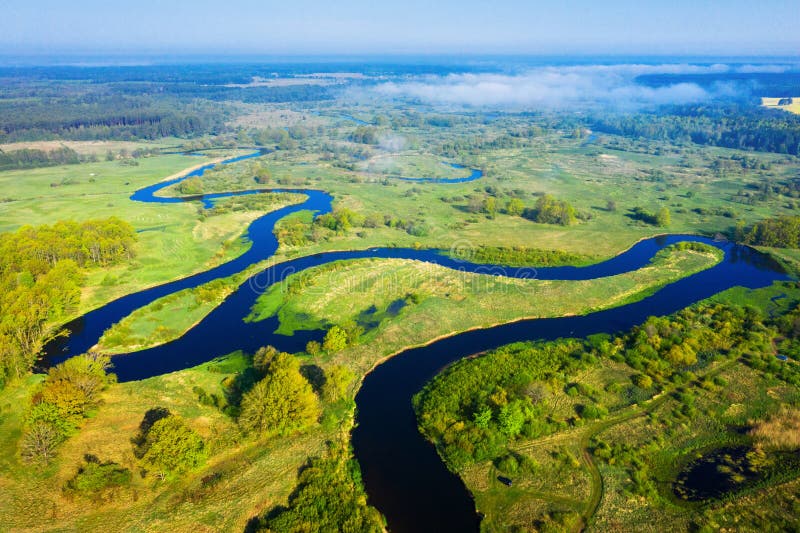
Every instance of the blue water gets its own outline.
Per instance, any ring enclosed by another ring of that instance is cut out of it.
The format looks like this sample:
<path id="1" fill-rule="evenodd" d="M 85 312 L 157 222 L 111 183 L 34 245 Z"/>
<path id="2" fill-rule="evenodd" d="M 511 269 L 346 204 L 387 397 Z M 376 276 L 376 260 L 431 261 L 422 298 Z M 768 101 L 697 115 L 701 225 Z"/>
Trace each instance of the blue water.
<path id="1" fill-rule="evenodd" d="M 657 252 L 670 244 L 683 241 L 700 241 L 722 249 L 726 258 L 717 266 L 671 284 L 640 302 L 584 316 L 529 320 L 461 333 L 421 348 L 409 349 L 379 365 L 366 377 L 356 397 L 357 415 L 353 438 L 354 452 L 361 466 L 370 503 L 386 515 L 391 531 L 476 531 L 480 525 L 473 502 L 461 481 L 444 467 L 432 445 L 418 433 L 410 398 L 446 365 L 461 358 L 514 341 L 619 332 L 644 321 L 650 315 L 667 315 L 732 286 L 761 287 L 789 277 L 769 258 L 749 248 L 690 235 L 671 235 L 643 240 L 620 255 L 602 263 L 582 267 L 518 268 L 476 264 L 443 255 L 440 251 L 386 248 L 316 254 L 273 265 L 251 277 L 200 322 L 178 339 L 157 347 L 113 357 L 114 370 L 120 381 L 136 380 L 191 367 L 236 350 L 252 351 L 269 344 L 288 352 L 302 351 L 309 340 L 321 340 L 322 331 L 300 331 L 289 337 L 274 333 L 279 324 L 276 317 L 255 323 L 243 322 L 260 294 L 293 273 L 334 261 L 361 258 L 399 258 L 419 260 L 466 272 L 521 278 L 584 280 L 624 273 L 645 266 Z M 302 189 L 266 189 L 204 195 L 190 198 L 164 198 L 155 193 L 190 176 L 200 176 L 214 165 L 207 165 L 180 178 L 145 187 L 132 195 L 130 200 L 168 204 L 196 200 L 209 207 L 217 198 L 270 191 L 303 193 L 307 200 L 265 215 L 252 222 L 246 233 L 253 246 L 240 257 L 201 273 L 122 297 L 66 325 L 71 335 L 48 343 L 46 364 L 55 364 L 92 347 L 107 328 L 137 309 L 161 297 L 231 275 L 274 255 L 278 244 L 272 230 L 281 218 L 303 209 L 319 214 L 330 212 L 332 197 L 323 191 Z M 229 160 L 225 164 L 262 155 L 258 152 Z"/>
<path id="2" fill-rule="evenodd" d="M 440 184 L 463 183 L 477 180 L 483 177 L 483 173 L 482 170 L 476 169 L 470 169 L 472 173 L 468 176 L 459 178 L 441 178 L 419 177 L 401 177 L 397 179 L 405 181 L 425 183 L 436 183 Z M 453 163 L 445 163 L 455 169 L 462 169 L 466 168 L 465 166 Z"/>

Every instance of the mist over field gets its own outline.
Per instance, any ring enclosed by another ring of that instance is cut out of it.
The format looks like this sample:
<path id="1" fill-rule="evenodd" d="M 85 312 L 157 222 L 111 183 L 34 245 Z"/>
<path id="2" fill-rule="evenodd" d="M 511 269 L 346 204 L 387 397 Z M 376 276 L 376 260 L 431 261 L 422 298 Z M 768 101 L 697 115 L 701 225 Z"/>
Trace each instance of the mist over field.
<path id="1" fill-rule="evenodd" d="M 720 97 L 732 97 L 747 96 L 752 91 L 749 85 L 726 81 L 702 87 L 696 83 L 679 81 L 662 86 L 647 86 L 636 79 L 645 75 L 686 75 L 740 73 L 778 73 L 790 70 L 790 66 L 777 64 L 732 66 L 724 64 L 705 65 L 675 64 L 650 65 L 640 64 L 617 64 L 613 65 L 583 65 L 538 67 L 516 74 L 472 73 L 449 74 L 444 76 L 430 75 L 397 82 L 389 82 L 378 85 L 375 90 L 385 96 L 410 98 L 433 104 L 506 107 L 527 106 L 542 108 L 562 108 L 580 105 L 602 105 L 617 108 L 631 108 L 652 105 L 697 103 Z"/>

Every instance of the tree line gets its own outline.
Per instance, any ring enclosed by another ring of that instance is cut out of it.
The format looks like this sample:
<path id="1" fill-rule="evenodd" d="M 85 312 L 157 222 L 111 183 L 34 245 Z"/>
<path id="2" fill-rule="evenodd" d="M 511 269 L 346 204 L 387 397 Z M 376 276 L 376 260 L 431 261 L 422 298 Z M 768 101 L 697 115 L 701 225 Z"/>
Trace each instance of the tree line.
<path id="1" fill-rule="evenodd" d="M 789 113 L 743 104 L 729 104 L 714 106 L 698 105 L 674 106 L 661 109 L 655 112 L 630 115 L 608 115 L 593 117 L 590 122 L 590 127 L 598 131 L 632 137 L 639 137 L 676 142 L 687 142 L 738 149 L 762 151 L 796 155 L 800 155 L 800 117 Z"/>
<path id="2" fill-rule="evenodd" d="M 217 105 L 207 102 L 183 102 L 163 96 L 127 96 L 89 93 L 71 98 L 29 98 L 24 101 L 0 101 L 0 142 L 9 142 L 60 139 L 87 140 L 112 139 L 153 139 L 170 136 L 185 137 L 225 131 L 224 115 Z"/>
<path id="3" fill-rule="evenodd" d="M 7 151 L 0 150 L 0 170 L 25 169 L 59 165 L 74 164 L 81 163 L 81 158 L 78 153 L 65 146 L 52 150 L 48 151 L 36 149 L 23 149 L 5 152 Z"/>

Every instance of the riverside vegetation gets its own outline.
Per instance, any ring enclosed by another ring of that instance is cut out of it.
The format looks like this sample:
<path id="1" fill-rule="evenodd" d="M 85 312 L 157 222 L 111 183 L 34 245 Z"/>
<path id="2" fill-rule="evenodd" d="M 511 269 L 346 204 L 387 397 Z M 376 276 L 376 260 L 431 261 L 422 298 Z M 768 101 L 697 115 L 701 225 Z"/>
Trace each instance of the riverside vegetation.
<path id="1" fill-rule="evenodd" d="M 414 261 L 369 259 L 332 263 L 293 275 L 261 296 L 247 320 L 278 316 L 280 332 L 322 330 L 302 353 L 286 354 L 267 346 L 253 354 L 237 352 L 196 367 L 132 383 L 116 383 L 108 356 L 167 342 L 191 328 L 263 264 L 228 278 L 164 297 L 131 314 L 107 331 L 94 350 L 44 371 L 35 371 L 43 345 L 71 319 L 123 295 L 211 268 L 246 251 L 243 231 L 254 218 L 302 200 L 298 194 L 278 192 L 220 199 L 209 209 L 194 201 L 160 206 L 129 201 L 132 192 L 193 166 L 263 148 L 264 156 L 214 169 L 162 191 L 172 198 L 229 191 L 311 188 L 330 192 L 335 197 L 331 214 L 294 213 L 276 224 L 277 261 L 327 251 L 387 246 L 436 249 L 455 258 L 510 267 L 584 265 L 611 258 L 641 239 L 667 232 L 725 236 L 761 248 L 794 270 L 798 264 L 797 117 L 744 102 L 638 110 L 618 115 L 589 111 L 483 113 L 377 98 L 364 102 L 325 86 L 237 87 L 271 71 L 250 66 L 180 67 L 166 83 L 156 67 L 0 71 L 0 287 L 0 485 L 0 522 L 13 529 L 382 531 L 385 521 L 369 503 L 349 444 L 359 380 L 382 358 L 442 335 L 523 318 L 582 314 L 638 300 L 664 285 L 717 264 L 720 252 L 700 246 L 667 249 L 639 271 L 588 281 L 521 280 L 463 273 Z M 593 529 L 639 530 L 668 520 L 677 529 L 789 527 L 797 516 L 797 288 L 792 282 L 754 291 L 733 289 L 702 304 L 615 335 L 506 346 L 449 367 L 414 398 L 421 429 L 473 493 L 486 531 Z M 400 177 L 466 178 L 474 167 L 484 172 L 481 180 L 447 184 L 404 181 Z M 719 491 L 698 481 L 710 472 Z"/>

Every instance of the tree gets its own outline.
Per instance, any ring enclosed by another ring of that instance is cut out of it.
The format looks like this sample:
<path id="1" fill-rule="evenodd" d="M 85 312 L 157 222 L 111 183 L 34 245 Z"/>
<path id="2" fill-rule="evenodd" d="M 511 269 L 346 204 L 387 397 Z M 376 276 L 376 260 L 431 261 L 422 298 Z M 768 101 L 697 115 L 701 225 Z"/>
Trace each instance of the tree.
<path id="1" fill-rule="evenodd" d="M 326 334 L 323 341 L 322 348 L 327 352 L 337 352 L 343 350 L 347 345 L 348 336 L 346 331 L 342 328 L 336 325 L 333 325 Z"/>
<path id="2" fill-rule="evenodd" d="M 83 354 L 69 359 L 50 369 L 39 390 L 33 395 L 32 404 L 26 415 L 26 428 L 22 438 L 23 457 L 43 457 L 46 463 L 55 453 L 57 446 L 77 429 L 89 409 L 98 403 L 98 393 L 117 378 L 112 374 L 107 374 L 106 370 L 109 365 L 109 357 Z"/>
<path id="3" fill-rule="evenodd" d="M 101 463 L 97 457 L 86 454 L 85 459 L 85 464 L 80 467 L 74 477 L 69 480 L 65 486 L 66 491 L 87 496 L 98 496 L 116 488 L 128 485 L 132 476 L 130 470 L 114 462 Z"/>
<path id="4" fill-rule="evenodd" d="M 525 421 L 525 414 L 519 401 L 515 401 L 502 406 L 498 415 L 498 422 L 501 431 L 509 437 L 514 437 L 520 433 Z"/>
<path id="5" fill-rule="evenodd" d="M 632 379 L 633 383 L 638 387 L 644 389 L 650 389 L 653 385 L 653 381 L 651 377 L 645 374 L 635 374 Z"/>
<path id="6" fill-rule="evenodd" d="M 187 426 L 183 419 L 175 415 L 170 415 L 156 421 L 148 430 L 138 450 L 142 463 L 155 471 L 163 480 L 169 473 L 181 473 L 196 467 L 203 463 L 206 457 L 205 443 L 197 433 Z"/>
<path id="7" fill-rule="evenodd" d="M 476 426 L 479 428 L 485 429 L 489 427 L 490 421 L 491 423 L 493 413 L 491 408 L 486 405 L 482 405 L 474 414 L 473 420 Z"/>
<path id="8" fill-rule="evenodd" d="M 576 217 L 574 209 L 568 202 L 556 199 L 550 195 L 546 194 L 538 199 L 536 205 L 533 209 L 526 209 L 522 215 L 538 223 L 566 225 L 570 225 L 576 222 Z"/>
<path id="9" fill-rule="evenodd" d="M 661 227 L 668 227 L 671 223 L 671 215 L 669 209 L 665 206 L 658 211 L 656 218 L 656 224 Z"/>
<path id="10" fill-rule="evenodd" d="M 239 423 L 244 431 L 264 435 L 284 435 L 303 430 L 315 423 L 320 414 L 319 401 L 310 384 L 301 373 L 299 363 L 295 357 L 285 353 L 278 353 L 269 367 L 269 373 L 243 396 Z"/>
<path id="11" fill-rule="evenodd" d="M 325 373 L 325 380 L 322 389 L 322 397 L 329 402 L 335 402 L 345 397 L 347 393 L 348 388 L 355 378 L 355 376 L 351 370 L 346 367 L 340 365 L 336 365 L 329 368 Z"/>
<path id="12" fill-rule="evenodd" d="M 617 205 L 615 200 L 611 199 L 609 199 L 606 204 L 606 210 L 609 212 L 615 212 L 617 209 Z"/>
<path id="13" fill-rule="evenodd" d="M 253 357 L 253 367 L 262 374 L 264 374 L 268 372 L 270 366 L 278 354 L 278 350 L 272 346 L 265 346 L 267 347 L 262 347 L 257 350 Z"/>
<path id="14" fill-rule="evenodd" d="M 182 181 L 178 184 L 177 189 L 180 194 L 187 195 L 198 195 L 203 193 L 204 188 L 202 180 L 198 177 L 194 176 L 186 179 Z"/>
<path id="15" fill-rule="evenodd" d="M 40 462 L 46 464 L 50 462 L 55 456 L 56 449 L 63 440 L 63 435 L 52 425 L 42 421 L 38 421 L 31 425 L 27 430 L 23 436 L 20 447 L 20 452 L 23 459 L 29 462 Z"/>
<path id="16" fill-rule="evenodd" d="M 380 513 L 368 504 L 362 487 L 360 473 L 357 463 L 339 455 L 329 458 L 315 458 L 301 472 L 298 481 L 298 486 L 289 498 L 288 506 L 269 513 L 262 521 L 262 532 L 340 532 L 382 533 L 385 529 Z"/>
<path id="17" fill-rule="evenodd" d="M 494 218 L 496 214 L 497 210 L 497 205 L 496 198 L 492 196 L 489 196 L 484 199 L 483 204 L 483 210 L 490 218 Z"/>
<path id="18" fill-rule="evenodd" d="M 321 350 L 322 350 L 322 346 L 320 342 L 312 340 L 308 342 L 305 349 L 308 354 L 312 356 L 318 355 Z"/>
<path id="19" fill-rule="evenodd" d="M 48 370 L 48 382 L 67 381 L 71 383 L 85 395 L 86 401 L 90 403 L 96 401 L 98 393 L 116 381 L 116 376 L 107 372 L 112 366 L 109 356 L 93 353 L 73 357 Z"/>
<path id="20" fill-rule="evenodd" d="M 272 177 L 270 171 L 265 167 L 259 166 L 255 173 L 255 181 L 259 184 L 267 184 L 271 181 Z"/>
<path id="21" fill-rule="evenodd" d="M 512 198 L 507 201 L 506 207 L 506 214 L 513 216 L 519 216 L 523 213 L 524 209 L 524 204 L 520 199 L 516 198 Z"/>

